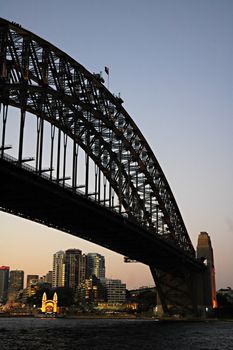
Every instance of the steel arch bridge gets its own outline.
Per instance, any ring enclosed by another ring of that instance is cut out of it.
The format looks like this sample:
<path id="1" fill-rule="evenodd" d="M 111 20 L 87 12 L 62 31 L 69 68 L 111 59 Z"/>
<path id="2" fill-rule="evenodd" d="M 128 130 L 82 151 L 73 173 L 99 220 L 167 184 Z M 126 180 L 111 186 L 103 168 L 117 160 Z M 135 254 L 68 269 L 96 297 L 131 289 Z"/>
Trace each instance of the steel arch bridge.
<path id="1" fill-rule="evenodd" d="M 54 227 L 97 243 L 149 265 L 155 280 L 164 312 L 168 312 L 179 307 L 194 310 L 197 304 L 193 294 L 193 276 L 201 272 L 204 267 L 195 257 L 195 252 L 171 189 L 157 160 L 146 140 L 133 120 L 122 106 L 122 99 L 112 94 L 104 85 L 104 80 L 100 74 L 92 74 L 80 64 L 58 48 L 15 23 L 0 19 L 0 92 L 1 114 L 0 177 L 0 209 L 7 212 Z M 12 146 L 7 143 L 7 136 L 12 128 L 8 121 L 8 110 L 13 107 L 19 110 L 18 136 L 16 144 L 17 151 L 15 156 L 10 155 Z M 35 142 L 34 157 L 25 157 L 26 127 L 29 115 L 33 115 L 37 126 L 32 134 Z M 83 175 L 81 184 L 78 176 L 80 171 L 79 158 L 80 148 L 83 153 Z M 45 157 L 49 164 L 47 168 L 43 165 Z M 68 162 L 72 173 L 67 175 Z"/>

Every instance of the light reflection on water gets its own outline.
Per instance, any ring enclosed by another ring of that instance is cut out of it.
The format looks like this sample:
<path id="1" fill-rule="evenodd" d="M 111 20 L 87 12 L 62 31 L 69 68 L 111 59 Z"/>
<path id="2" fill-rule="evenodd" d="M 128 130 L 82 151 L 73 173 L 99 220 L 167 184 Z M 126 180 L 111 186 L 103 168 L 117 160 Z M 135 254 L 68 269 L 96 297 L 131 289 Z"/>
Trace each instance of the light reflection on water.
<path id="1" fill-rule="evenodd" d="M 43 349 L 43 350 L 58 349 L 75 349 L 79 350 L 98 349 L 108 350 L 121 349 L 136 349 L 145 350 L 155 349 L 173 350 L 177 349 L 181 350 L 194 349 L 203 350 L 212 349 L 233 349 L 233 322 L 221 322 L 217 321 L 203 322 L 156 322 L 153 320 L 97 319 L 48 319 L 26 318 L 0 318 L 0 350 Z"/>

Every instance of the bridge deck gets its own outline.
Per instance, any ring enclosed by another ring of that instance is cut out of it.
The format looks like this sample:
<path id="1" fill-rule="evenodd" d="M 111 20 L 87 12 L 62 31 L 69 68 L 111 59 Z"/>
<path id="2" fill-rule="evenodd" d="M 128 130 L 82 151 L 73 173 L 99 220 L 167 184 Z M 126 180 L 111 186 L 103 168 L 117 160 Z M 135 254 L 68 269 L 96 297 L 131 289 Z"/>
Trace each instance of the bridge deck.
<path id="1" fill-rule="evenodd" d="M 79 194 L 75 193 L 70 189 L 61 186 L 44 177 L 39 176 L 8 160 L 0 158 L 0 209 L 7 212 L 56 228 L 63 231 L 90 241 L 105 247 L 136 260 L 151 266 L 156 266 L 164 270 L 169 270 L 173 265 L 187 264 L 196 270 L 200 270 L 204 267 L 197 260 L 186 254 L 168 242 L 154 235 L 131 220 L 110 210 Z"/>

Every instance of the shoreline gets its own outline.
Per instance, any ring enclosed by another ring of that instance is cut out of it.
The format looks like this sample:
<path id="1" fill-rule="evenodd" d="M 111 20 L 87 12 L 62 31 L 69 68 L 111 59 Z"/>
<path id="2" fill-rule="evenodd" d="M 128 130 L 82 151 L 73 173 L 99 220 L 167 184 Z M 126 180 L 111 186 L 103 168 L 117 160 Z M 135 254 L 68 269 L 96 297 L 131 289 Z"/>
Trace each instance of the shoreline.
<path id="1" fill-rule="evenodd" d="M 199 318 L 175 319 L 170 318 L 172 319 L 167 318 L 163 319 L 159 319 L 153 316 L 149 316 L 121 315 L 86 315 L 62 315 L 55 317 L 51 317 L 43 315 L 27 314 L 4 314 L 0 313 L 0 318 L 30 318 L 53 319 L 81 319 L 85 320 L 86 318 L 87 320 L 104 319 L 109 320 L 113 319 L 138 320 L 144 320 L 158 322 L 162 323 L 177 322 L 229 322 L 233 322 L 233 318 L 209 318 L 203 319 L 204 318 L 197 319 Z"/>

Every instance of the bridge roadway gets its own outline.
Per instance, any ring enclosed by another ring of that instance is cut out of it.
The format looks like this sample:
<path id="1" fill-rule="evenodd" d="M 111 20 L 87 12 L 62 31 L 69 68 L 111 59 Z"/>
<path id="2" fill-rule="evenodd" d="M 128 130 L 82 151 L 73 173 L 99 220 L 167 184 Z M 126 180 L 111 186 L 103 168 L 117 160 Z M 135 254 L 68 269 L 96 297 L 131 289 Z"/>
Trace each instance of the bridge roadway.
<path id="1" fill-rule="evenodd" d="M 76 193 L 70 188 L 59 185 L 45 176 L 40 176 L 32 171 L 32 168 L 25 165 L 19 166 L 11 157 L 0 158 L 0 209 L 2 210 L 71 234 L 100 245 L 150 266 L 155 266 L 164 271 L 168 271 L 175 266 L 181 268 L 185 266 L 197 272 L 203 270 L 203 265 L 193 257 L 178 248 L 170 242 L 166 241 L 157 235 L 153 234 L 132 220 L 117 213 L 76 192 Z"/>

